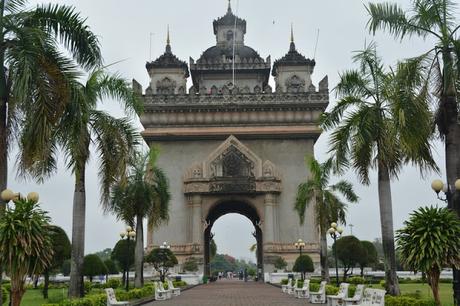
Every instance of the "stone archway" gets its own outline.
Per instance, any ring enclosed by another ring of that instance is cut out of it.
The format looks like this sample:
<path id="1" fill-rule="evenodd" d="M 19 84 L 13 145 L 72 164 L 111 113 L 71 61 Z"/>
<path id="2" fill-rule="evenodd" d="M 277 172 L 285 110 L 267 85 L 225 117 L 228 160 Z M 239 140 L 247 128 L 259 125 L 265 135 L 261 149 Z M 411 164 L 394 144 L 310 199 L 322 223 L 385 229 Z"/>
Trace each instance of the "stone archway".
<path id="1" fill-rule="evenodd" d="M 248 202 L 243 200 L 236 200 L 228 199 L 217 202 L 213 205 L 206 216 L 206 227 L 203 234 L 204 248 L 203 246 L 204 254 L 204 275 L 211 275 L 210 266 L 210 244 L 212 237 L 212 233 L 211 231 L 214 224 L 220 217 L 230 213 L 236 213 L 244 216 L 252 222 L 255 230 L 253 234 L 256 240 L 257 244 L 256 258 L 257 262 L 257 269 L 260 277 L 263 273 L 263 231 L 261 227 L 261 218 L 256 208 Z"/>

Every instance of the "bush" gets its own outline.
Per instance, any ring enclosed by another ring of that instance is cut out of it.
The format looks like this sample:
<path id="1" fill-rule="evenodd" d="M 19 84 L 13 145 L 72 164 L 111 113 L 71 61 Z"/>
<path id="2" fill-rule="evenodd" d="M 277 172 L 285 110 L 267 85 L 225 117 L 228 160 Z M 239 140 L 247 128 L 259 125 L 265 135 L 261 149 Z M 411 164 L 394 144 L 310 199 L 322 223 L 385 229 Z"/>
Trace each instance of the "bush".
<path id="1" fill-rule="evenodd" d="M 310 284 L 309 288 L 310 286 L 310 291 L 313 291 L 317 292 L 319 290 L 320 286 L 318 283 L 311 283 L 310 281 Z"/>
<path id="2" fill-rule="evenodd" d="M 366 284 L 366 280 L 363 277 L 356 276 L 348 278 L 348 283 L 357 285 L 358 284 Z"/>
<path id="3" fill-rule="evenodd" d="M 89 282 L 90 281 L 85 281 L 84 284 L 84 290 L 85 294 L 87 294 L 91 291 L 94 286 L 93 283 Z"/>
<path id="4" fill-rule="evenodd" d="M 281 279 L 281 285 L 287 285 L 288 283 L 288 279 Z"/>
<path id="5" fill-rule="evenodd" d="M 411 297 L 405 296 L 397 296 L 397 297 L 386 295 L 385 298 L 385 306 L 434 306 L 436 305 L 434 301 L 435 300 L 425 299 L 419 299 Z"/>
<path id="6" fill-rule="evenodd" d="M 183 287 L 187 286 L 187 283 L 184 281 L 173 281 L 173 286 L 176 287 Z"/>
<path id="7" fill-rule="evenodd" d="M 339 288 L 335 286 L 331 285 L 326 285 L 326 295 L 337 295 L 337 294 L 339 290 Z"/>
<path id="8" fill-rule="evenodd" d="M 5 285 L 2 285 L 2 304 L 3 304 L 7 301 L 8 297 L 8 291 Z"/>
<path id="9" fill-rule="evenodd" d="M 205 274 L 202 279 L 203 284 L 206 284 L 208 282 L 208 278 Z"/>
<path id="10" fill-rule="evenodd" d="M 105 288 L 111 288 L 115 289 L 120 287 L 121 285 L 121 281 L 118 279 L 113 278 L 109 278 L 105 285 Z"/>

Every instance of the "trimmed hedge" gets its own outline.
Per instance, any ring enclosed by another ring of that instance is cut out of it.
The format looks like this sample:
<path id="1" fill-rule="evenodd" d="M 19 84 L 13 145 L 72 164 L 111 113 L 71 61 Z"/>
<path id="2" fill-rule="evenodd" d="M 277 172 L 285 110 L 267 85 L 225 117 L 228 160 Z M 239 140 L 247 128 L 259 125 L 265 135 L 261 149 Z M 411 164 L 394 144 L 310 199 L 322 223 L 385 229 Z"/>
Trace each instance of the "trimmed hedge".
<path id="1" fill-rule="evenodd" d="M 436 306 L 434 300 L 428 299 L 419 299 L 411 297 L 405 296 L 401 296 L 393 297 L 395 296 L 386 295 L 385 298 L 385 306 Z"/>

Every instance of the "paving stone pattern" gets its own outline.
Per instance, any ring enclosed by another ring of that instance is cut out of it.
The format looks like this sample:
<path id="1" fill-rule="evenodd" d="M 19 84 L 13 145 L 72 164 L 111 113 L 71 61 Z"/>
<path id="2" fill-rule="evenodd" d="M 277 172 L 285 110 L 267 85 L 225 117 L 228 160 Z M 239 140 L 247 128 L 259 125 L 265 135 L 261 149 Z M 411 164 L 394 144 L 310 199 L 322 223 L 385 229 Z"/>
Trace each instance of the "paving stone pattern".
<path id="1" fill-rule="evenodd" d="M 274 305 L 291 306 L 301 305 L 308 306 L 312 305 L 304 299 L 298 299 L 281 292 L 281 289 L 267 284 L 252 282 L 247 282 L 236 280 L 221 280 L 210 284 L 201 285 L 184 292 L 179 296 L 166 301 L 155 301 L 145 305 L 150 306 L 158 305 L 165 306 L 173 305 L 178 306 L 253 306 L 270 306 Z"/>

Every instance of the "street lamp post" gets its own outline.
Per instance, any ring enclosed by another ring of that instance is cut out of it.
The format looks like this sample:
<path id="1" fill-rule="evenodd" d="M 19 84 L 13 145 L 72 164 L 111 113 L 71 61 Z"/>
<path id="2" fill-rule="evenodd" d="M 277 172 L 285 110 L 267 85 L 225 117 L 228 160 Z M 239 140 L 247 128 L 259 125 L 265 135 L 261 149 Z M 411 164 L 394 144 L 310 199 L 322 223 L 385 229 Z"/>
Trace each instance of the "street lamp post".
<path id="1" fill-rule="evenodd" d="M 295 242 L 294 245 L 299 251 L 299 257 L 303 256 L 302 255 L 302 250 L 305 246 L 305 242 L 301 239 L 297 239 L 299 240 Z M 304 280 L 304 274 L 305 273 L 301 272 L 301 279 Z"/>
<path id="2" fill-rule="evenodd" d="M 336 274 L 336 282 L 337 288 L 339 285 L 338 268 L 337 251 L 337 247 L 336 242 L 338 238 L 342 235 L 343 231 L 343 229 L 342 228 L 337 226 L 337 223 L 333 222 L 332 224 L 331 222 L 331 227 L 328 231 L 331 237 L 334 241 L 335 248 L 334 249 L 335 262 Z"/>
<path id="3" fill-rule="evenodd" d="M 431 184 L 432 189 L 436 192 L 437 198 L 447 203 L 448 208 L 456 212 L 458 217 L 460 217 L 460 178 L 455 181 L 453 186 L 445 183 L 438 179 L 433 181 Z M 460 270 L 454 266 L 452 267 L 453 277 L 453 293 L 454 301 L 460 304 Z M 445 196 L 441 198 L 440 194 L 441 190 Z"/>
<path id="4" fill-rule="evenodd" d="M 129 292 L 129 274 L 130 248 L 130 240 L 132 239 L 134 240 L 135 235 L 136 237 L 136 232 L 129 226 L 127 226 L 125 232 L 120 232 L 120 236 L 122 240 L 126 238 L 127 242 L 127 246 L 126 263 L 125 267 L 126 273 L 126 283 L 125 290 Z"/>
<path id="5" fill-rule="evenodd" d="M 160 276 L 162 282 L 164 282 L 165 270 L 165 266 L 164 268 L 165 263 L 163 263 L 161 274 L 161 278 Z M 170 249 L 170 245 L 165 241 L 161 246 L 160 244 L 160 249 Z"/>

